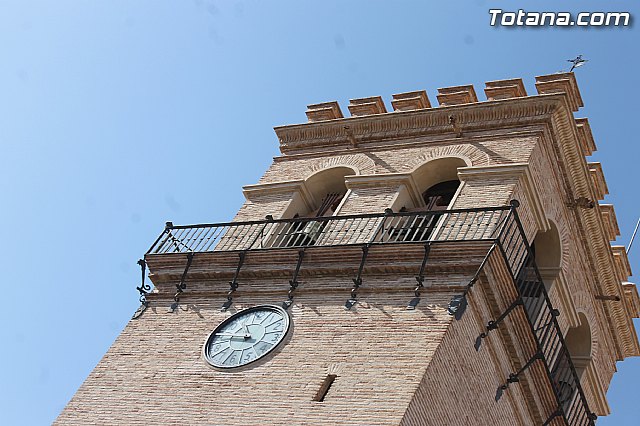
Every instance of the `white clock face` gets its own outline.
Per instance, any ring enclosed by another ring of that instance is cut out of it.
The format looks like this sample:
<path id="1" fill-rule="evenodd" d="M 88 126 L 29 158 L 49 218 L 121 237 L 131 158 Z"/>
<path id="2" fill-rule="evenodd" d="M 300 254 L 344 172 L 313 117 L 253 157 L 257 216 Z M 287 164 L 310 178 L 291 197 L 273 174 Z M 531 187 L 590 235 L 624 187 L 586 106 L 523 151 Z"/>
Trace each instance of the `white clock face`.
<path id="1" fill-rule="evenodd" d="M 287 312 L 276 306 L 265 305 L 250 308 L 237 313 L 222 322 L 211 334 L 207 340 L 203 349 L 203 355 L 205 360 L 212 365 L 219 368 L 233 368 L 243 366 L 261 358 L 274 349 L 284 338 L 289 328 L 290 322 Z"/>

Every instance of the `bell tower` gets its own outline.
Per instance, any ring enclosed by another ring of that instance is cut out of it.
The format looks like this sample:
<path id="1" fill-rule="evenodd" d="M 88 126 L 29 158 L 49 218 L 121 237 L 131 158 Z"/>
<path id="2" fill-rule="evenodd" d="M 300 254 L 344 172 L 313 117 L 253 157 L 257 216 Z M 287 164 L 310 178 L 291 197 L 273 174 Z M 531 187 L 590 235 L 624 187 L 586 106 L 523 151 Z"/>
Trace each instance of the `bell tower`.
<path id="1" fill-rule="evenodd" d="M 479 101 L 473 86 L 439 88 L 435 107 L 424 91 L 394 94 L 389 112 L 380 96 L 350 100 L 346 118 L 337 102 L 308 105 L 308 123 L 275 127 L 281 152 L 258 182 L 244 187 L 246 201 L 232 222 L 183 226 L 168 223 L 142 260 L 141 307 L 55 422 L 59 424 L 158 424 L 277 425 L 287 424 L 362 425 L 590 425 L 610 412 L 605 395 L 618 361 L 640 353 L 632 318 L 639 316 L 640 303 L 624 247 L 610 245 L 619 233 L 613 206 L 599 203 L 608 191 L 600 164 L 586 160 L 596 150 L 588 119 L 573 117 L 583 103 L 573 72 L 536 77 L 537 95 L 528 95 L 520 79 L 487 82 L 486 101 Z"/>

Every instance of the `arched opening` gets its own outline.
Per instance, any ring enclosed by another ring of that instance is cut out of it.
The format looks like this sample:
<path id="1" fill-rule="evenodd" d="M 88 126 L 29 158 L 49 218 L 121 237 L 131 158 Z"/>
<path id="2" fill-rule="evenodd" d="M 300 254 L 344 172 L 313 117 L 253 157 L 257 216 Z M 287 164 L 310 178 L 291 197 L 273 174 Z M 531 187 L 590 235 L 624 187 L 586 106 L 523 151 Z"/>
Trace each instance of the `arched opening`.
<path id="1" fill-rule="evenodd" d="M 569 356 L 568 358 L 566 352 L 559 353 L 552 366 L 551 373 L 560 401 L 565 407 L 570 406 L 576 397 L 578 386 L 588 367 L 591 360 L 591 354 L 592 350 L 591 343 L 592 339 L 591 334 L 591 330 L 585 314 L 579 313 L 579 326 L 570 329 L 565 337 L 566 349 Z M 578 379 L 572 374 L 571 367 L 572 363 Z M 571 358 L 571 363 L 567 360 Z"/>
<path id="2" fill-rule="evenodd" d="M 586 370 L 591 359 L 592 345 L 592 339 L 591 330 L 587 318 L 583 313 L 578 313 L 580 323 L 578 327 L 570 328 L 565 338 L 565 341 L 578 376 L 580 379 Z"/>
<path id="3" fill-rule="evenodd" d="M 423 205 L 411 206 L 415 210 L 445 210 L 452 202 L 455 195 L 459 188 L 460 184 L 457 173 L 459 167 L 466 167 L 467 163 L 463 159 L 455 157 L 448 157 L 430 161 L 420 166 L 412 173 L 414 181 L 422 196 Z"/>
<path id="4" fill-rule="evenodd" d="M 425 209 L 428 211 L 446 210 L 452 201 L 457 191 L 461 181 L 457 180 L 450 180 L 438 183 L 432 186 L 422 193 L 422 198 L 425 205 Z"/>
<path id="5" fill-rule="evenodd" d="M 391 210 L 403 212 L 418 213 L 417 215 L 407 216 L 388 220 L 385 224 L 388 234 L 385 238 L 394 241 L 425 241 L 431 238 L 441 221 L 443 215 L 435 212 L 441 212 L 450 208 L 460 187 L 460 181 L 457 174 L 459 167 L 464 167 L 468 165 L 462 158 L 448 157 L 430 161 L 420 166 L 411 173 L 415 187 L 419 192 L 419 198 L 415 192 L 410 193 L 408 187 L 402 186 Z"/>
<path id="6" fill-rule="evenodd" d="M 556 225 L 550 220 L 550 228 L 544 232 L 538 232 L 531 245 L 531 253 L 525 259 L 522 267 L 517 276 L 517 282 L 519 290 L 523 297 L 524 305 L 530 318 L 536 322 L 544 305 L 543 301 L 545 289 L 547 293 L 552 287 L 560 272 L 561 258 L 561 246 L 560 237 Z M 535 271 L 536 267 L 540 275 L 540 279 Z"/>
<path id="7" fill-rule="evenodd" d="M 550 229 L 545 232 L 538 232 L 532 244 L 532 248 L 535 254 L 535 261 L 544 283 L 547 291 L 551 289 L 560 273 L 561 265 L 562 249 L 560 236 L 557 227 L 554 222 L 550 221 Z"/>
<path id="8" fill-rule="evenodd" d="M 321 218 L 336 215 L 345 197 L 347 190 L 345 183 L 345 176 L 357 174 L 354 169 L 344 166 L 339 166 L 322 170 L 308 177 L 304 182 L 300 191 L 296 192 L 284 213 L 282 217 L 291 219 L 309 218 L 309 220 L 298 220 L 278 225 L 274 231 L 270 247 L 284 247 L 307 246 L 315 244 L 327 225 L 327 220 Z"/>
<path id="9" fill-rule="evenodd" d="M 315 217 L 330 216 L 337 212 L 338 208 L 344 197 L 347 191 L 345 183 L 345 176 L 355 174 L 354 170 L 348 167 L 334 167 L 314 174 L 305 181 L 305 187 L 311 196 L 309 202 L 308 211 L 304 213 L 298 213 L 300 217 Z"/>
<path id="10" fill-rule="evenodd" d="M 319 217 L 330 216 L 336 213 L 347 192 L 345 181 L 345 176 L 357 174 L 351 167 L 340 166 L 319 171 L 308 177 L 304 182 L 300 190 L 293 194 L 292 199 L 282 216 L 284 218 L 311 217 Z"/>

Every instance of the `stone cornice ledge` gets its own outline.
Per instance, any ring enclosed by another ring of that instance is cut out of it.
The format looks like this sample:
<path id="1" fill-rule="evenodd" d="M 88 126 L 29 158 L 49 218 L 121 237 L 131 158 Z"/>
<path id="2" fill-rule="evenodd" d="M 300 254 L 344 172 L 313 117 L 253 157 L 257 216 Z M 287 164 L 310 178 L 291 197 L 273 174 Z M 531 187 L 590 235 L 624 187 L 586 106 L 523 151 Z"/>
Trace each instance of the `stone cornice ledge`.
<path id="1" fill-rule="evenodd" d="M 582 196 L 593 201 L 597 196 L 579 140 L 574 116 L 566 104 L 564 108 L 557 108 L 552 116 L 551 127 L 553 146 L 562 172 L 564 176 L 566 189 L 570 198 L 569 203 Z M 609 242 L 606 236 L 604 221 L 597 208 L 589 209 L 573 208 L 581 238 L 590 260 L 590 267 L 598 287 L 596 290 L 601 294 L 622 296 L 622 286 L 618 278 Z M 602 308 L 606 314 L 615 344 L 617 354 L 621 359 L 639 354 L 640 350 L 632 320 L 625 306 L 619 303 L 602 303 Z"/>
<path id="2" fill-rule="evenodd" d="M 462 167 L 458 169 L 458 175 L 461 181 L 481 180 L 499 177 L 512 177 L 517 179 L 522 183 L 524 191 L 529 203 L 532 208 L 537 227 L 540 231 L 545 232 L 550 226 L 547 220 L 542 203 L 537 190 L 534 185 L 532 177 L 527 163 L 513 163 L 511 164 L 503 164 L 484 166 Z"/>
<path id="3" fill-rule="evenodd" d="M 411 173 L 385 173 L 387 174 L 371 175 L 363 175 L 345 176 L 345 182 L 347 189 L 379 187 L 396 188 L 404 185 L 408 191 L 411 198 L 415 206 L 420 206 L 424 204 L 420 191 Z"/>
<path id="4" fill-rule="evenodd" d="M 384 174 L 359 175 L 347 176 L 345 178 L 345 183 L 348 189 L 363 187 L 391 187 L 404 184 L 406 185 L 411 183 L 412 178 L 410 173 L 386 173 Z"/>
<path id="5" fill-rule="evenodd" d="M 256 196 L 270 195 L 280 193 L 287 193 L 298 190 L 303 185 L 304 181 L 302 180 L 293 180 L 289 181 L 285 181 L 266 183 L 252 184 L 243 186 L 243 192 L 246 198 L 249 199 Z"/>
<path id="6" fill-rule="evenodd" d="M 359 144 L 430 135 L 451 134 L 468 131 L 503 129 L 507 127 L 521 127 L 528 124 L 544 121 L 561 105 L 566 105 L 566 95 L 561 93 L 487 102 L 483 102 L 410 111 L 398 111 L 367 116 L 344 118 L 310 123 L 279 126 L 274 128 L 280 142 L 280 149 L 283 154 L 291 154 L 301 151 L 312 151 L 328 147 L 338 147 L 348 150 Z M 455 126 L 451 124 L 451 116 L 455 121 Z"/>
<path id="7" fill-rule="evenodd" d="M 254 201 L 258 198 L 278 194 L 289 194 L 297 192 L 301 196 L 303 201 L 308 207 L 313 206 L 315 201 L 313 196 L 306 186 L 304 180 L 290 180 L 292 181 L 287 181 L 268 183 L 247 185 L 243 187 L 243 193 L 246 199 L 250 201 Z"/>
<path id="8" fill-rule="evenodd" d="M 587 239 L 587 243 L 595 257 L 595 275 L 601 295 L 624 297 L 624 290 L 622 284 L 622 275 L 616 261 L 613 250 L 605 236 L 603 231 L 599 231 L 603 238 L 595 238 Z M 622 351 L 619 355 L 624 359 L 629 356 L 635 356 L 640 355 L 640 345 L 637 339 L 632 319 L 633 313 L 628 311 L 627 304 L 618 302 L 602 302 L 603 308 L 610 313 L 615 322 L 615 331 L 614 336 Z M 585 234 L 598 235 L 597 233 L 589 231 L 603 229 L 602 217 L 595 208 L 582 211 L 580 215 L 583 221 Z"/>

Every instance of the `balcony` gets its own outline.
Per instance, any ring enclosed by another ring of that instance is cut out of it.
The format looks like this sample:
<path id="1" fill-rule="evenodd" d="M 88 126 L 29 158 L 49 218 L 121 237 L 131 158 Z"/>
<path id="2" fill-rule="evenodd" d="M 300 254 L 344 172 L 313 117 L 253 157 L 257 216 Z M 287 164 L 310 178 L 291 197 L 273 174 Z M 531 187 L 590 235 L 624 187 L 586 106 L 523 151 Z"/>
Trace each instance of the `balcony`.
<path id="1" fill-rule="evenodd" d="M 527 320 L 522 322 L 534 349 L 530 357 L 514 366 L 517 370 L 504 379 L 504 384 L 497 388 L 495 399 L 499 400 L 512 383 L 518 382 L 527 370 L 535 366 L 542 374 L 546 389 L 552 396 L 554 408 L 548 413 L 543 425 L 594 425 L 596 417 L 590 410 L 569 352 L 556 318 L 560 314 L 552 306 L 517 213 L 517 201 L 510 206 L 502 207 L 424 212 L 371 214 L 310 218 L 303 218 L 239 222 L 178 226 L 169 223 L 146 254 L 147 259 L 174 254 L 187 254 L 189 260 L 196 253 L 238 252 L 242 263 L 243 254 L 249 251 L 294 250 L 299 252 L 321 248 L 354 246 L 364 248 L 360 272 L 369 248 L 376 246 L 420 245 L 425 247 L 423 270 L 430 246 L 463 242 L 486 242 L 489 250 L 474 277 L 462 293 L 454 298 L 449 307 L 450 313 L 460 320 L 466 308 L 467 296 L 492 258 L 498 257 L 508 271 L 510 292 L 515 298 L 501 314 L 487 323 L 486 330 L 476 339 L 476 350 L 480 349 L 483 339 L 500 327 L 506 318 L 516 311 Z"/>
<path id="2" fill-rule="evenodd" d="M 178 226 L 168 223 L 165 229 L 146 254 L 189 253 L 224 251 L 238 251 L 355 245 L 393 244 L 423 242 L 468 241 L 492 241 L 496 238 L 508 215 L 510 208 L 454 210 L 433 212 L 407 213 L 394 213 L 288 219 Z"/>

